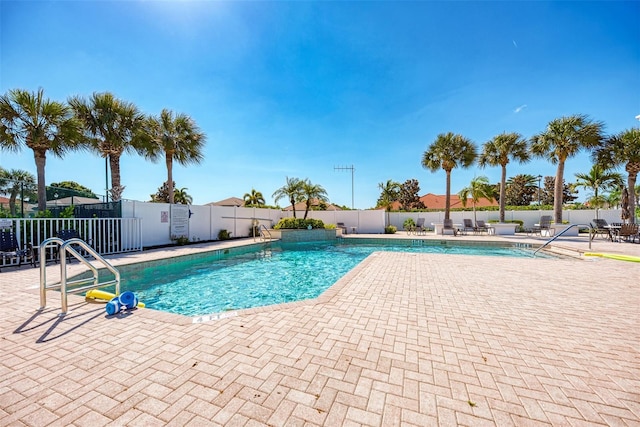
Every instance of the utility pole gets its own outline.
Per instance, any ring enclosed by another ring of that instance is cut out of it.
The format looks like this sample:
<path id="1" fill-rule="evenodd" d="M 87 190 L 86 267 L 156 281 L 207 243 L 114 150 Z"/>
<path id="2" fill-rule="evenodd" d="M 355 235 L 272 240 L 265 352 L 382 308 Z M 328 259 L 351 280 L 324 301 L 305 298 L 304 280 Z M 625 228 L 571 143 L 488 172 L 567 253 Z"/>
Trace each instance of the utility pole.
<path id="1" fill-rule="evenodd" d="M 355 169 L 353 165 L 349 166 L 339 167 L 334 166 L 334 170 L 345 171 L 345 170 L 349 170 L 351 171 L 352 191 L 352 209 L 354 209 L 354 173 Z"/>

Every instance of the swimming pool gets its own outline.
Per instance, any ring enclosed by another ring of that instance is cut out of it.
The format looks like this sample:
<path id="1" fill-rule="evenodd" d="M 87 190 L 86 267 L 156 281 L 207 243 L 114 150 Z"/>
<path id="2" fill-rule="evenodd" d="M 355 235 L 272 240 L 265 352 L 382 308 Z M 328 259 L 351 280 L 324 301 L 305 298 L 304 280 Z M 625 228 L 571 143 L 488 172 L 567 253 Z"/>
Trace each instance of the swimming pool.
<path id="1" fill-rule="evenodd" d="M 375 251 L 394 251 L 522 257 L 530 257 L 532 252 L 528 245 L 515 246 L 493 245 L 468 245 L 452 244 L 448 241 L 358 239 L 348 243 L 275 243 L 253 245 L 209 252 L 202 254 L 119 267 L 121 278 L 121 291 L 134 291 L 147 308 L 175 313 L 191 317 L 316 298 L 355 266 Z"/>

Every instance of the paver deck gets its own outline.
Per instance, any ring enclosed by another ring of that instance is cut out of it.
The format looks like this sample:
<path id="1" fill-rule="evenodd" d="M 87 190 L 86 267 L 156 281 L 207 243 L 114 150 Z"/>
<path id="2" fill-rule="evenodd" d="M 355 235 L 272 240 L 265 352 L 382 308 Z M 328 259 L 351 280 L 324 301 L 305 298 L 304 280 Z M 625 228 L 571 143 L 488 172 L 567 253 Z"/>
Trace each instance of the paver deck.
<path id="1" fill-rule="evenodd" d="M 549 259 L 378 252 L 371 255 L 316 300 L 242 312 L 220 320 L 195 324 L 188 318 L 143 308 L 108 318 L 102 304 L 91 303 L 78 296 L 69 296 L 71 314 L 59 318 L 60 302 L 50 291 L 48 308 L 39 312 L 38 269 L 5 267 L 0 274 L 0 426 L 149 426 L 160 425 L 317 426 L 419 426 L 440 425 L 481 426 L 596 425 L 640 426 L 640 264 L 601 258 Z M 237 241 L 144 252 L 111 258 L 115 264 L 192 252 L 241 242 Z M 640 255 L 640 244 L 595 241 L 592 251 Z M 563 239 L 560 245 L 586 251 L 585 238 Z M 456 239 L 480 240 L 509 238 L 485 236 L 463 236 Z M 55 276 L 57 266 L 50 266 L 47 273 Z M 518 237 L 510 240 L 542 242 Z"/>

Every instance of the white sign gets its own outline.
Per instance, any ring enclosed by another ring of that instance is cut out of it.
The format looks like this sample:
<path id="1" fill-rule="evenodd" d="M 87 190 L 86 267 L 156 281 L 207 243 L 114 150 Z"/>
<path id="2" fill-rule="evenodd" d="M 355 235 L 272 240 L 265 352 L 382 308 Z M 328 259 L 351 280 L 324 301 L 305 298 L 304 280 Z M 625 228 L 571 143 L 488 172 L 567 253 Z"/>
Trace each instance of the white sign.
<path id="1" fill-rule="evenodd" d="M 171 205 L 171 220 L 170 229 L 171 237 L 182 237 L 180 236 L 189 237 L 189 209 L 188 205 Z"/>
<path id="2" fill-rule="evenodd" d="M 9 219 L 0 219 L 0 229 L 5 228 L 12 228 L 13 224 L 13 220 Z"/>

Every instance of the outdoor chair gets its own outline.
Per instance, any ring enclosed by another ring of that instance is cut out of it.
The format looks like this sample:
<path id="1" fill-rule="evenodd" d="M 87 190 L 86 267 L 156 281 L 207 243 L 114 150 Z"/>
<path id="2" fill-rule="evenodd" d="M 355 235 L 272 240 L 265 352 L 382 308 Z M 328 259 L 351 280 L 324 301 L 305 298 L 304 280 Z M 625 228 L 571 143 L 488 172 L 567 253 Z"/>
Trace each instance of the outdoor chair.
<path id="1" fill-rule="evenodd" d="M 476 227 L 474 227 L 473 222 L 471 219 L 463 219 L 463 224 L 462 233 L 465 234 L 469 231 L 476 233 Z"/>
<path id="2" fill-rule="evenodd" d="M 477 220 L 476 223 L 475 231 L 478 233 L 485 232 L 483 233 L 488 233 L 488 228 L 484 221 L 482 220 Z"/>
<path id="3" fill-rule="evenodd" d="M 65 242 L 69 240 L 74 238 L 81 239 L 81 238 L 78 231 L 74 229 L 64 229 L 57 232 L 57 237 L 65 241 Z M 67 261 L 70 262 L 71 260 L 71 254 L 67 253 Z M 56 263 L 59 258 L 59 249 L 56 255 Z M 80 248 L 76 248 L 77 251 Z"/>
<path id="4" fill-rule="evenodd" d="M 632 240 L 635 244 L 636 237 L 638 237 L 638 224 L 622 224 L 622 225 L 618 233 L 618 242 L 621 242 L 623 238 L 627 242 Z"/>
<path id="5" fill-rule="evenodd" d="M 426 229 L 424 225 L 425 221 L 425 218 L 418 218 L 414 229 L 413 230 L 417 236 L 417 234 L 420 234 L 425 233 L 426 231 Z"/>
<path id="6" fill-rule="evenodd" d="M 534 235 L 542 236 L 545 231 L 548 237 L 553 236 L 555 229 L 551 227 L 551 215 L 544 215 L 540 217 L 539 224 L 536 224 L 531 231 Z"/>
<path id="7" fill-rule="evenodd" d="M 16 236 L 12 230 L 0 230 L 0 257 L 2 257 L 2 266 L 14 265 L 18 267 L 21 265 L 23 258 L 29 258 L 30 251 L 20 249 Z M 7 264 L 7 260 L 11 261 Z M 17 264 L 12 261 L 17 261 Z"/>
<path id="8" fill-rule="evenodd" d="M 457 228 L 454 227 L 453 222 L 451 219 L 444 219 L 443 226 L 443 236 L 445 233 L 445 231 L 450 230 L 452 231 L 454 236 L 457 236 L 457 232 L 458 232 Z"/>
<path id="9" fill-rule="evenodd" d="M 338 222 L 336 225 L 337 228 L 341 229 L 343 234 L 347 234 L 347 228 L 343 222 Z"/>
<path id="10" fill-rule="evenodd" d="M 599 234 L 603 237 L 613 241 L 613 236 L 611 232 L 611 228 L 609 228 L 609 225 L 605 219 L 594 218 L 591 225 L 594 232 L 594 236 Z"/>

